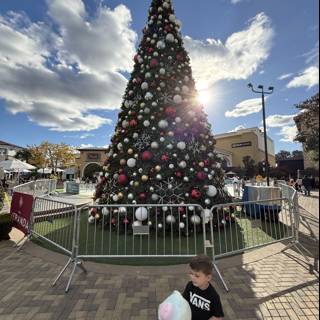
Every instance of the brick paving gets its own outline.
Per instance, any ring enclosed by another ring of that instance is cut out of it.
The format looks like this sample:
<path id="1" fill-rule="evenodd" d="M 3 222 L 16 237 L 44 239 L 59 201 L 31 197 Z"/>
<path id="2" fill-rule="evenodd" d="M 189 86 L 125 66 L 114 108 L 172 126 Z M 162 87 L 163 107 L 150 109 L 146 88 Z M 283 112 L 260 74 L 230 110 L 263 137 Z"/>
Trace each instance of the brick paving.
<path id="1" fill-rule="evenodd" d="M 69 294 L 63 293 L 68 279 L 66 274 L 54 289 L 51 284 L 58 272 L 66 261 L 66 257 L 39 247 L 30 242 L 18 253 L 13 249 L 11 241 L 0 242 L 0 320 L 61 319 L 153 320 L 157 320 L 157 306 L 174 290 L 183 290 L 188 280 L 188 269 L 186 265 L 167 267 L 131 267 L 115 266 L 86 262 L 87 275 L 78 270 Z M 217 280 L 216 287 L 221 297 L 227 319 L 251 320 L 258 319 L 319 319 L 319 279 L 311 272 L 310 267 L 299 253 L 293 250 L 282 252 L 284 244 L 278 244 L 231 258 L 224 259 L 219 262 L 220 269 L 231 291 L 227 294 Z M 318 245 L 306 234 L 304 240 L 306 245 L 312 244 L 314 250 L 318 250 Z"/>
<path id="2" fill-rule="evenodd" d="M 182 291 L 188 279 L 187 272 L 187 266 L 161 267 L 117 267 L 92 263 L 85 263 L 89 271 L 87 275 L 77 271 L 74 283 L 69 293 L 64 293 L 67 277 L 63 278 L 56 287 L 52 288 L 51 283 L 65 259 L 58 254 L 50 252 L 40 255 L 35 254 L 38 250 L 46 252 L 30 243 L 18 253 L 13 250 L 11 242 L 0 242 L 0 320 L 57 319 L 123 319 L 142 320 L 157 319 L 156 313 L 158 305 L 175 289 Z M 308 267 L 298 254 L 293 251 L 287 253 L 273 252 L 269 255 L 262 254 L 260 261 L 258 250 L 254 254 L 256 260 L 246 264 L 245 255 L 222 260 L 219 265 L 227 283 L 232 290 L 227 294 L 218 282 L 216 286 L 221 296 L 226 315 L 225 319 L 319 319 L 319 286 L 318 279 L 310 273 Z"/>

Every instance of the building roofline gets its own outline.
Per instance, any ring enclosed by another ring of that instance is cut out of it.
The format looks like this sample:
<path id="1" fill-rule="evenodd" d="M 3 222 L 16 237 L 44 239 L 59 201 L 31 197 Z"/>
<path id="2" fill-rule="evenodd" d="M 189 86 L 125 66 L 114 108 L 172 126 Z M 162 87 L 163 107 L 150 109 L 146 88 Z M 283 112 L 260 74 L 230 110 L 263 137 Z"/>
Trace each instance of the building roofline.
<path id="1" fill-rule="evenodd" d="M 214 134 L 214 137 L 215 139 L 220 138 L 225 138 L 233 136 L 239 136 L 245 133 L 259 132 L 259 133 L 263 134 L 263 132 L 257 127 L 253 127 L 251 128 L 241 129 L 237 131 L 225 133 L 219 134 Z M 274 142 L 274 140 L 268 136 L 267 137 L 269 141 Z"/>
<path id="2" fill-rule="evenodd" d="M 78 148 L 75 150 L 82 151 L 107 151 L 110 149 L 106 148 Z"/>
<path id="3" fill-rule="evenodd" d="M 24 148 L 10 143 L 0 140 L 0 145 L 7 146 L 15 147 L 16 148 L 24 149 Z"/>

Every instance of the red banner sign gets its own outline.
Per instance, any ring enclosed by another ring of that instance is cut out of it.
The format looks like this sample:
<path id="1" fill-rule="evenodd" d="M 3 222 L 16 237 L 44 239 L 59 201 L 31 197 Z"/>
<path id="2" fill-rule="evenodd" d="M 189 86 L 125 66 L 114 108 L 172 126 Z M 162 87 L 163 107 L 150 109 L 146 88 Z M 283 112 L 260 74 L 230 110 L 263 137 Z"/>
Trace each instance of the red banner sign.
<path id="1" fill-rule="evenodd" d="M 12 217 L 13 222 L 13 226 L 20 230 L 26 234 L 28 234 L 29 226 L 31 215 L 33 204 L 33 197 L 32 195 L 15 192 L 14 191 L 11 204 L 11 208 L 10 212 Z"/>

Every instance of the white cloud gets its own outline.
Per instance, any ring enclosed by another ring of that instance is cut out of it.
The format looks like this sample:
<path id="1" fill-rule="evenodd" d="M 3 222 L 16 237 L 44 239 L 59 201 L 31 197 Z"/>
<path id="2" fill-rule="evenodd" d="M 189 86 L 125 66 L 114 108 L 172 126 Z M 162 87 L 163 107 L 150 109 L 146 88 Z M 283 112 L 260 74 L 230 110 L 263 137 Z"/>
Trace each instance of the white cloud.
<path id="1" fill-rule="evenodd" d="M 319 84 L 319 67 L 317 66 L 311 66 L 306 69 L 301 73 L 297 76 L 292 79 L 287 85 L 287 88 L 308 87 L 308 89 L 309 89 L 318 84 Z"/>
<path id="2" fill-rule="evenodd" d="M 233 80 L 246 79 L 254 73 L 264 61 L 268 58 L 272 44 L 274 33 L 269 17 L 262 12 L 249 21 L 249 26 L 245 29 L 229 36 L 225 43 L 218 39 L 207 39 L 206 41 L 196 40 L 186 36 L 184 40 L 186 48 L 190 54 L 191 62 L 193 70 L 193 74 L 196 80 L 198 89 L 203 89 L 211 86 L 219 80 Z"/>
<path id="3" fill-rule="evenodd" d="M 234 4 L 240 3 L 242 0 L 231 0 L 231 3 Z"/>
<path id="4" fill-rule="evenodd" d="M 285 127 L 295 124 L 294 119 L 294 117 L 297 115 L 280 115 L 276 114 L 274 115 L 268 116 L 266 119 L 267 126 L 273 128 L 287 126 Z"/>
<path id="5" fill-rule="evenodd" d="M 257 98 L 253 99 L 245 100 L 239 103 L 235 106 L 234 107 L 232 111 L 226 111 L 225 116 L 228 117 L 239 117 L 246 116 L 251 114 L 256 113 L 262 110 L 262 105 L 261 98 Z"/>
<path id="6" fill-rule="evenodd" d="M 291 77 L 295 74 L 291 73 L 286 73 L 288 74 L 284 74 L 278 77 L 278 80 L 283 80 Z"/>
<path id="7" fill-rule="evenodd" d="M 297 128 L 294 124 L 294 126 L 284 126 L 278 134 L 279 135 L 283 137 L 280 140 L 280 141 L 285 142 L 289 142 L 294 143 L 294 140 L 297 134 Z"/>
<path id="8" fill-rule="evenodd" d="M 245 125 L 240 125 L 238 126 L 229 132 L 236 132 L 247 128 L 246 127 Z"/>
<path id="9" fill-rule="evenodd" d="M 135 52 L 135 43 L 138 36 L 130 29 L 131 19 L 130 12 L 125 6 L 121 5 L 112 10 L 102 5 L 90 19 L 81 0 L 69 0 L 63 1 L 53 0 L 48 2 L 48 14 L 47 23 L 42 22 L 32 23 L 26 15 L 11 12 L 5 16 L 0 16 L 0 75 L 1 81 L 0 96 L 5 101 L 8 111 L 14 114 L 19 113 L 26 113 L 29 120 L 56 131 L 88 131 L 96 129 L 105 124 L 111 124 L 111 120 L 96 115 L 94 111 L 106 109 L 110 110 L 119 109 L 127 81 L 118 71 L 130 71 L 133 65 L 132 58 Z M 52 27 L 52 21 L 56 23 L 57 33 Z"/>

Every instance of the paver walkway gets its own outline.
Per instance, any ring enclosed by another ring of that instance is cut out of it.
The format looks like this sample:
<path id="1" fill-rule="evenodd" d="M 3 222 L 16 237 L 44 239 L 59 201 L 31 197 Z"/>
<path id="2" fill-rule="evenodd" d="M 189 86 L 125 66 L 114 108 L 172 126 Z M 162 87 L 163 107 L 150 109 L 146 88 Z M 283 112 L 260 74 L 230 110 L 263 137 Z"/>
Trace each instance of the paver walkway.
<path id="1" fill-rule="evenodd" d="M 188 278 L 186 265 L 160 268 L 144 267 L 119 267 L 89 263 L 85 263 L 89 271 L 87 275 L 77 271 L 74 283 L 69 293 L 65 294 L 66 276 L 53 289 L 50 285 L 62 264 L 67 259 L 58 254 L 49 252 L 30 243 L 20 252 L 15 253 L 10 242 L 0 242 L 0 320 L 57 319 L 136 319 L 155 320 L 157 307 L 174 289 L 183 290 Z M 227 294 L 218 282 L 217 288 L 221 296 L 226 315 L 225 319 L 319 319 L 318 294 L 319 287 L 318 280 L 310 271 L 299 255 L 291 251 L 290 255 L 283 253 L 273 253 L 282 249 L 277 245 L 251 254 L 251 258 L 245 255 L 223 260 L 219 265 L 228 284 L 232 290 Z M 265 254 L 269 249 L 270 255 Z"/>
<path id="2" fill-rule="evenodd" d="M 66 257 L 29 243 L 18 253 L 12 247 L 12 241 L 0 242 L 0 320 L 59 319 L 157 320 L 157 306 L 174 290 L 182 291 L 188 280 L 188 269 L 186 265 L 167 267 L 134 267 L 112 266 L 88 262 L 84 263 L 89 272 L 85 275 L 78 270 L 72 287 L 68 295 L 63 292 L 68 279 L 65 275 L 55 288 L 51 288 L 52 281 L 66 261 Z M 291 249 L 282 254 L 283 244 L 277 244 L 262 249 L 219 261 L 219 267 L 231 291 L 226 293 L 216 278 L 216 286 L 220 294 L 226 315 L 225 319 L 231 320 L 278 319 L 319 319 L 319 282 L 317 277 L 310 271 L 310 267 L 299 253 Z M 304 244 L 312 246 L 313 250 L 318 250 L 318 246 L 308 234 L 304 234 Z"/>

